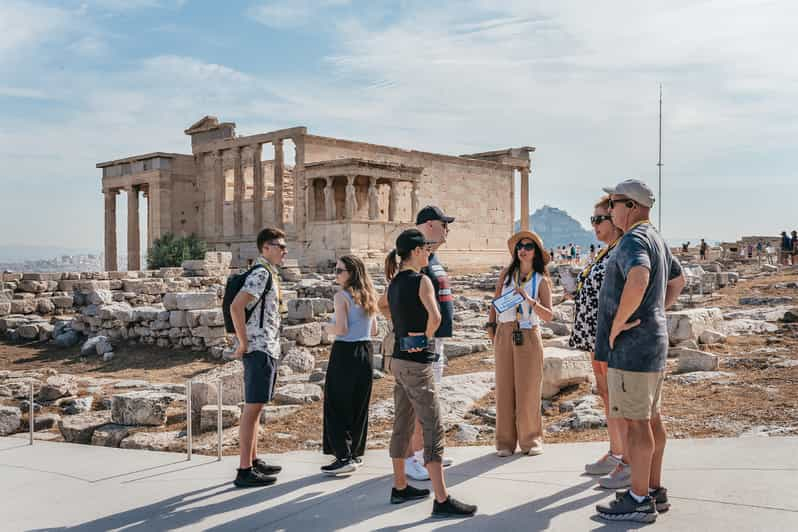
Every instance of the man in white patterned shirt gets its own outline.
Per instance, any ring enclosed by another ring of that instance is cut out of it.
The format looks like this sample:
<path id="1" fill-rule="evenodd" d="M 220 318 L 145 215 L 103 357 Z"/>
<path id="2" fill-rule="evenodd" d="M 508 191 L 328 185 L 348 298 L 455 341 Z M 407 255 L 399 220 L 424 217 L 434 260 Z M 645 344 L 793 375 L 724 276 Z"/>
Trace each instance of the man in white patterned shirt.
<path id="1" fill-rule="evenodd" d="M 280 355 L 280 288 L 277 269 L 286 257 L 285 233 L 279 229 L 265 228 L 257 235 L 257 245 L 260 256 L 245 281 L 244 285 L 234 299 L 230 308 L 235 330 L 235 358 L 241 358 L 244 366 L 244 387 L 245 403 L 239 427 L 240 453 L 240 464 L 234 484 L 238 487 L 254 487 L 271 485 L 277 480 L 274 476 L 282 470 L 280 466 L 270 465 L 257 457 L 257 445 L 260 413 L 264 405 L 271 400 L 274 392 Z M 246 319 L 247 311 L 251 315 Z"/>

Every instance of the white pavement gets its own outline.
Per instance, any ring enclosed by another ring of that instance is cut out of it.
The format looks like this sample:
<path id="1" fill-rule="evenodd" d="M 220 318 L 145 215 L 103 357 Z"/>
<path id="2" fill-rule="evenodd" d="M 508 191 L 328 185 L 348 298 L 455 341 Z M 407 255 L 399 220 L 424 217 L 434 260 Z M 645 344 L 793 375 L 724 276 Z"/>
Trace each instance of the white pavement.
<path id="1" fill-rule="evenodd" d="M 37 441 L 32 447 L 23 438 L 0 438 L 0 530 L 79 530 L 269 530 L 292 531 L 331 530 L 490 530 L 495 532 L 515 530 L 627 530 L 639 526 L 604 522 L 594 516 L 594 504 L 607 500 L 611 493 L 597 489 L 594 479 L 580 475 L 584 463 L 593 460 L 607 448 L 605 443 L 547 445 L 544 456 L 498 459 L 488 447 L 453 448 L 446 451 L 457 461 L 446 473 L 452 495 L 480 506 L 477 516 L 463 520 L 431 520 L 432 499 L 398 506 L 389 505 L 390 465 L 385 449 L 367 453 L 364 466 L 352 477 L 336 479 L 321 476 L 318 469 L 328 458 L 314 452 L 293 452 L 271 458 L 285 467 L 277 484 L 269 488 L 236 490 L 231 483 L 238 459 L 232 456 L 219 463 L 212 457 L 196 456 L 188 463 L 184 455 Z M 650 527 L 660 530 L 697 531 L 798 530 L 798 438 L 751 437 L 738 439 L 672 440 L 667 448 L 665 480 L 673 508 Z"/>

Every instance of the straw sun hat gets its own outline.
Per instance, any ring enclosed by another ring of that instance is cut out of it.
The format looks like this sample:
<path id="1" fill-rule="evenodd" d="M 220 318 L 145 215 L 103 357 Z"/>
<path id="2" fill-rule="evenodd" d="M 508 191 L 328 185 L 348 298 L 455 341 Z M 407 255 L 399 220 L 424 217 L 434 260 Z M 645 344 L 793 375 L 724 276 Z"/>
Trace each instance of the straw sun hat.
<path id="1" fill-rule="evenodd" d="M 538 249 L 542 252 L 544 263 L 545 264 L 549 263 L 552 258 L 544 246 L 542 240 L 539 235 L 531 231 L 519 231 L 509 238 L 507 242 L 509 253 L 514 257 L 516 244 L 525 238 L 534 241 L 537 245 Z"/>

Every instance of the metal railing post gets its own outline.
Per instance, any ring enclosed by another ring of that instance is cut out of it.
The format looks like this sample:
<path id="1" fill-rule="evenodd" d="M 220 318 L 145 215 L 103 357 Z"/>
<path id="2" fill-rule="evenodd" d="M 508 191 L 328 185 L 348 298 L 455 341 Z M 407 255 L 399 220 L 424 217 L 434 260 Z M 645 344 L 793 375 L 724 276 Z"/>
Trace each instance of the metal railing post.
<path id="1" fill-rule="evenodd" d="M 29 384 L 30 385 L 29 394 L 29 445 L 33 445 L 34 439 L 34 427 L 35 423 L 34 416 L 34 385 L 32 379 Z"/>
<path id="2" fill-rule="evenodd" d="M 192 457 L 192 399 L 191 401 L 192 393 L 192 381 L 187 379 L 185 392 L 186 394 L 186 429 L 187 447 L 186 445 L 187 453 L 187 460 L 190 461 Z"/>
<path id="3" fill-rule="evenodd" d="M 218 461 L 222 461 L 222 439 L 223 441 L 222 426 L 223 422 L 222 415 L 222 380 L 221 377 L 218 381 L 217 390 L 217 420 L 218 452 Z"/>

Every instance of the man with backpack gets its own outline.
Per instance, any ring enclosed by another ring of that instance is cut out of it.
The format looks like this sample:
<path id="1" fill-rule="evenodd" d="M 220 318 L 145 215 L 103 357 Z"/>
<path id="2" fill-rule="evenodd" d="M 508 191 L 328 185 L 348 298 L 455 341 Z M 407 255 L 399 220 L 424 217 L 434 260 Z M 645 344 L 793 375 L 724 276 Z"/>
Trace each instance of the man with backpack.
<path id="1" fill-rule="evenodd" d="M 277 269 L 286 257 L 285 233 L 279 229 L 265 228 L 257 235 L 257 245 L 260 255 L 253 266 L 247 272 L 229 277 L 225 291 L 223 310 L 227 331 L 235 333 L 235 345 L 234 358 L 242 358 L 244 369 L 244 387 L 245 403 L 239 427 L 240 455 L 240 464 L 234 484 L 238 487 L 257 487 L 271 485 L 276 481 L 275 475 L 281 471 L 281 467 L 268 464 L 257 457 L 257 445 L 260 414 L 264 404 L 272 399 L 275 387 L 280 353 L 280 311 L 281 295 Z"/>

